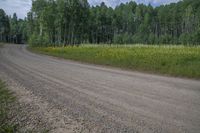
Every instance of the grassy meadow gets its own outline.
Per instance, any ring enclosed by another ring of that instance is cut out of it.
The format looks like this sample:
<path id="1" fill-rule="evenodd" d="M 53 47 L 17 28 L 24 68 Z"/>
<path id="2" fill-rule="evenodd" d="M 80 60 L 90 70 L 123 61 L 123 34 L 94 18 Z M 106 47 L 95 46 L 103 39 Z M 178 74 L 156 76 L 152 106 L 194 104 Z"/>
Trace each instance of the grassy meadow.
<path id="1" fill-rule="evenodd" d="M 101 45 L 102 46 L 96 45 L 82 45 L 78 47 L 31 47 L 30 50 L 40 53 L 73 60 L 90 63 L 110 66 L 139 71 L 153 73 L 162 74 L 181 77 L 195 78 L 200 79 L 200 47 L 178 46 L 161 46 L 153 45 L 149 46 L 145 45 L 133 45 L 119 46 L 113 45 L 115 46 Z"/>

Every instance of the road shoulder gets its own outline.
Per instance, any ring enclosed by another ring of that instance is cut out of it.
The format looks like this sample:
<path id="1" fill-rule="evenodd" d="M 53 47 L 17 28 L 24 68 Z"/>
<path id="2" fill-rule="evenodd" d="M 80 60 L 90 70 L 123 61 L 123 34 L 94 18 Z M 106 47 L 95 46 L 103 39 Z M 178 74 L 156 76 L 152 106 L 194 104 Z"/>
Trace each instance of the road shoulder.
<path id="1" fill-rule="evenodd" d="M 2 81 L 6 82 L 6 84 L 11 92 L 13 92 L 16 97 L 16 101 L 12 107 L 11 108 L 12 112 L 9 112 L 9 121 L 15 125 L 17 126 L 17 132 L 48 132 L 52 133 L 57 132 L 66 132 L 70 133 L 77 132 L 81 132 L 83 129 L 81 122 L 79 122 L 65 115 L 64 116 L 65 109 L 63 108 L 58 108 L 49 104 L 38 97 L 37 97 L 32 93 L 24 87 L 10 77 L 8 77 L 5 73 L 1 72 L 0 73 L 0 79 L 5 79 Z"/>

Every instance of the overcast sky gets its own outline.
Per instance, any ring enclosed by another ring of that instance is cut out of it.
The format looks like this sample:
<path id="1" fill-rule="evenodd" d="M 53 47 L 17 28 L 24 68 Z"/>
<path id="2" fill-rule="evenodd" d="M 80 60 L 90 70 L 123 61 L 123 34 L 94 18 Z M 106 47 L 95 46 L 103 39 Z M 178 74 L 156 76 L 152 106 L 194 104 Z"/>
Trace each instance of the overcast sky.
<path id="1" fill-rule="evenodd" d="M 29 10 L 30 10 L 31 6 L 31 0 L 0 0 L 0 8 L 4 9 L 7 14 L 11 15 L 15 12 L 16 12 L 19 18 L 24 18 Z M 101 2 L 105 2 L 108 6 L 114 7 L 119 4 L 123 2 L 123 3 L 131 1 L 131 0 L 88 0 L 88 2 L 92 5 L 97 5 L 101 3 Z M 134 1 L 138 2 L 136 3 L 152 4 L 153 6 L 157 6 L 163 4 L 167 4 L 173 2 L 177 2 L 180 0 L 132 0 Z"/>

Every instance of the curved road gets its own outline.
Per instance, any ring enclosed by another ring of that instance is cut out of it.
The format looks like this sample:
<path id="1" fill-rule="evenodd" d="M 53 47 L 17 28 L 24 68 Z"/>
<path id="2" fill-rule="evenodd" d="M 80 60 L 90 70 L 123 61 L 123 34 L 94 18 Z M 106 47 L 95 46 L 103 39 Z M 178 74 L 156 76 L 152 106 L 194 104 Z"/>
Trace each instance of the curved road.
<path id="1" fill-rule="evenodd" d="M 160 76 L 135 72 L 125 71 L 118 69 L 113 69 L 100 66 L 84 64 L 80 63 L 32 53 L 26 50 L 25 46 L 13 45 L 5 45 L 0 51 L 0 70 L 24 86 L 36 96 L 41 98 L 50 104 L 61 107 L 59 109 L 67 108 L 66 115 L 71 116 L 75 120 L 81 118 L 84 122 L 84 126 L 89 129 L 88 132 L 111 132 L 115 133 L 120 132 L 126 132 L 131 133 L 135 132 L 150 133 L 181 133 L 185 132 L 192 133 L 199 133 L 200 129 L 200 81 L 185 79 Z"/>

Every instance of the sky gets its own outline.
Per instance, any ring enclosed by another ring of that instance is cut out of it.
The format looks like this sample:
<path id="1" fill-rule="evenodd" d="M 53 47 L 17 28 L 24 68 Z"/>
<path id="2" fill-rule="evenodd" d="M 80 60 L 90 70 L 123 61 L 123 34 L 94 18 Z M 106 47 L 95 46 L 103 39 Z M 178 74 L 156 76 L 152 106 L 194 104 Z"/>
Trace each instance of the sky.
<path id="1" fill-rule="evenodd" d="M 27 14 L 28 10 L 29 12 L 31 8 L 31 0 L 0 0 L 0 8 L 4 9 L 5 12 L 9 15 L 11 15 L 16 12 L 18 17 L 20 18 L 24 18 Z M 131 0 L 93 0 L 89 0 L 87 1 L 91 4 L 89 5 L 97 5 L 101 3 L 101 2 L 105 2 L 106 5 L 111 7 L 115 7 L 115 6 L 120 4 L 121 3 L 125 3 L 131 1 Z M 164 4 L 168 4 L 173 2 L 177 2 L 180 0 L 132 0 L 133 1 L 137 2 L 138 3 L 150 4 L 154 6 L 158 6 Z"/>

